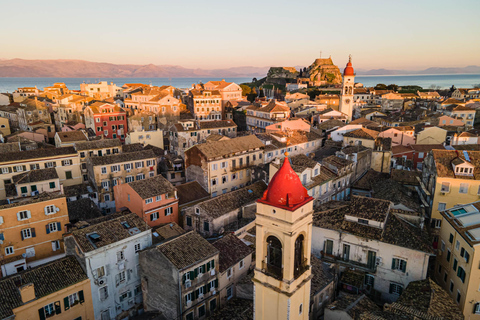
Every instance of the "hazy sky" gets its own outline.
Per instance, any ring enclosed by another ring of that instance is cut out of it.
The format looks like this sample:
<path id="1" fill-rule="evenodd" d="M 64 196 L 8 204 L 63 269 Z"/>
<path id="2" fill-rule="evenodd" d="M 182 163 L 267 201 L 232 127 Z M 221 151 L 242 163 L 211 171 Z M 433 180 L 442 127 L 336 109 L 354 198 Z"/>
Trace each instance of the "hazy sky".
<path id="1" fill-rule="evenodd" d="M 348 59 L 348 54 L 352 54 L 355 67 L 365 69 L 381 68 L 418 69 L 435 66 L 456 67 L 480 64 L 480 0 L 404 0 L 400 1 L 316 0 L 309 1 L 295 0 L 192 1 L 188 0 L 117 1 L 60 1 L 0 0 L 0 58 L 49 59 L 76 59 L 127 64 L 168 64 L 194 68 L 220 68 L 240 66 L 307 66 L 322 52 L 323 58 L 331 55 L 337 65 L 344 66 Z"/>

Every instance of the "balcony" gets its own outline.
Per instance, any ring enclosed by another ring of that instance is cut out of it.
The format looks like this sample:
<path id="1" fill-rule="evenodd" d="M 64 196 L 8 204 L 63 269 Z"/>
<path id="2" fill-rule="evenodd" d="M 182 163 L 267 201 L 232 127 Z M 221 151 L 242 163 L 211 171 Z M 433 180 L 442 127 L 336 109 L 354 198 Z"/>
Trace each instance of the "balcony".
<path id="1" fill-rule="evenodd" d="M 354 268 L 358 268 L 364 271 L 369 272 L 375 273 L 376 271 L 376 267 L 377 267 L 376 263 L 364 263 L 348 259 L 343 257 L 325 253 L 324 251 L 321 251 L 322 258 L 326 260 L 326 261 L 337 262 L 341 263 L 342 265 L 349 266 Z"/>
<path id="2" fill-rule="evenodd" d="M 282 281 L 283 279 L 283 269 L 280 267 L 269 264 L 264 261 L 262 261 L 262 268 L 267 275 L 272 277 L 278 280 Z"/>

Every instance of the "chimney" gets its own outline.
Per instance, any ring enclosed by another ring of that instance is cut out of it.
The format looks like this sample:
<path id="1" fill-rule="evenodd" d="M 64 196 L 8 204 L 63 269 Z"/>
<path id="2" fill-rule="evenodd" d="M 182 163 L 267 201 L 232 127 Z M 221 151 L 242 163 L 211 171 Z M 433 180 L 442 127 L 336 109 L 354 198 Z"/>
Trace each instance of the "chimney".
<path id="1" fill-rule="evenodd" d="M 34 285 L 33 283 L 29 283 L 19 287 L 19 289 L 23 304 L 24 303 L 26 303 L 35 299 L 36 298 L 35 294 Z"/>

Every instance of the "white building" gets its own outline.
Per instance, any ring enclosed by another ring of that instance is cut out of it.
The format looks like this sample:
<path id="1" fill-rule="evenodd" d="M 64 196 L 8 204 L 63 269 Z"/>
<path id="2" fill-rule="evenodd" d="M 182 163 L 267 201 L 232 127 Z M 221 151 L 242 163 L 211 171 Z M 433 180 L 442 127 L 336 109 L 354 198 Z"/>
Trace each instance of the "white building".
<path id="1" fill-rule="evenodd" d="M 66 249 L 69 255 L 75 255 L 82 265 L 91 281 L 92 296 L 95 318 L 96 320 L 127 319 L 136 315 L 143 309 L 143 302 L 140 277 L 139 276 L 139 260 L 138 255 L 139 251 L 152 245 L 151 229 L 145 222 L 134 213 L 112 215 L 110 220 L 90 225 L 80 229 L 74 229 L 64 238 Z"/>
<path id="2" fill-rule="evenodd" d="M 330 136 L 333 141 L 343 141 L 343 135 L 346 133 L 357 130 L 362 128 L 362 125 L 360 125 L 351 124 L 339 128 L 335 130 L 330 133 Z"/>
<path id="3" fill-rule="evenodd" d="M 426 279 L 429 259 L 433 254 L 432 243 L 425 232 L 399 217 L 393 209 L 390 201 L 357 196 L 352 196 L 351 202 L 333 203 L 327 203 L 324 209 L 314 213 L 312 248 L 312 253 L 317 256 L 321 256 L 326 260 L 334 260 L 340 262 L 341 268 L 352 267 L 365 274 L 364 288 L 367 292 L 385 302 L 394 302 L 410 282 Z"/>

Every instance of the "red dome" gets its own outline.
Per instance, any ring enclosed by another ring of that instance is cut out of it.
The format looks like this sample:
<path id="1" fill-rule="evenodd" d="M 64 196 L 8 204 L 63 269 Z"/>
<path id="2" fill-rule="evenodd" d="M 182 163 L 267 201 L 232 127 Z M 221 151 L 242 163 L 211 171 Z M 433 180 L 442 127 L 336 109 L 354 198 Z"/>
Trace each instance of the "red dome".
<path id="1" fill-rule="evenodd" d="M 344 76 L 353 76 L 355 75 L 354 70 L 352 66 L 351 59 L 351 54 L 349 57 L 349 62 L 347 64 L 345 69 L 344 70 Z"/>
<path id="2" fill-rule="evenodd" d="M 302 184 L 298 176 L 291 167 L 290 162 L 287 157 L 286 157 L 281 168 L 275 174 L 269 184 L 267 189 L 264 193 L 262 199 L 258 201 L 275 206 L 282 206 L 293 207 L 308 201 L 312 199 L 308 194 L 307 190 Z"/>
<path id="3" fill-rule="evenodd" d="M 355 75 L 354 70 L 352 66 L 352 63 L 350 62 L 348 62 L 345 69 L 344 70 L 344 76 L 353 76 Z"/>

